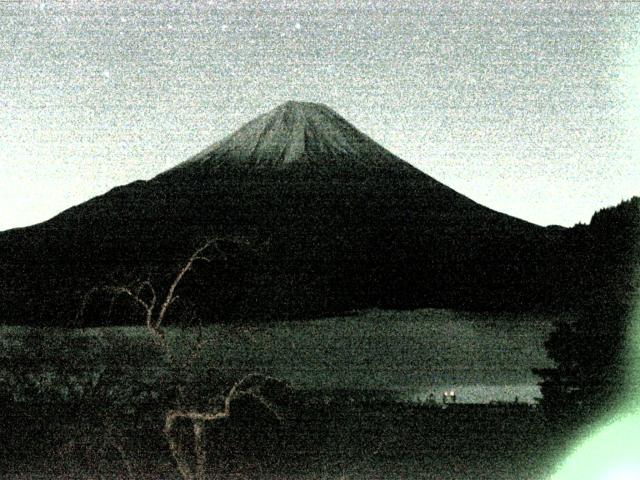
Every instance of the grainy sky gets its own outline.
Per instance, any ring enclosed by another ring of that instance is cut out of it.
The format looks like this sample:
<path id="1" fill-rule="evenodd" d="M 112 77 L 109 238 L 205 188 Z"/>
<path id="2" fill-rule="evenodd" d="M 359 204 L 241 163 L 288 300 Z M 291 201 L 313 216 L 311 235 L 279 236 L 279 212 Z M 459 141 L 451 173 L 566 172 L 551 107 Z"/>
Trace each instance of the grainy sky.
<path id="1" fill-rule="evenodd" d="M 589 219 L 594 210 L 640 193 L 640 3 L 625 1 L 425 1 L 272 1 L 112 0 L 76 1 L 0 0 L 0 230 L 38 222 L 115 186 L 141 178 L 147 179 L 187 158 L 255 116 L 289 99 L 324 102 L 394 153 L 462 193 L 490 207 L 541 224 L 571 224 Z"/>

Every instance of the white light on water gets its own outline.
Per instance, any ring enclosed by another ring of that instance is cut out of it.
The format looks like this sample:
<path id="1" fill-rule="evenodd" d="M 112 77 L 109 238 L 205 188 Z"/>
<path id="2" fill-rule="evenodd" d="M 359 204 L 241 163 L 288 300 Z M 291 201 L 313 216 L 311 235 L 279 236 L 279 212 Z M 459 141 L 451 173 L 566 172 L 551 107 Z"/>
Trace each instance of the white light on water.
<path id="1" fill-rule="evenodd" d="M 500 385 L 478 384 L 466 384 L 456 385 L 453 390 L 448 387 L 444 388 L 441 386 L 425 386 L 422 388 L 409 391 L 404 395 L 404 399 L 410 401 L 420 403 L 428 401 L 430 395 L 439 393 L 440 391 L 445 398 L 456 397 L 456 403 L 486 404 L 492 402 L 516 402 L 534 404 L 541 395 L 538 385 L 533 384 L 516 384 Z"/>

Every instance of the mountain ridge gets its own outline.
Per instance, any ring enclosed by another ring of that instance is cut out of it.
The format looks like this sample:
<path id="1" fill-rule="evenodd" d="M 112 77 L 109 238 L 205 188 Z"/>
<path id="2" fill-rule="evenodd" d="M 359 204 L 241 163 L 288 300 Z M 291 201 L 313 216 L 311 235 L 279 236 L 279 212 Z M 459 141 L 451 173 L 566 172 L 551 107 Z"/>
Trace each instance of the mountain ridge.
<path id="1" fill-rule="evenodd" d="M 147 181 L 138 181 L 109 191 L 36 226 L 0 233 L 0 299 L 13 323 L 68 325 L 87 291 L 104 284 L 126 284 L 133 278 L 151 278 L 159 288 L 206 237 L 242 238 L 252 244 L 251 252 L 234 251 L 228 264 L 217 262 L 209 268 L 201 267 L 184 284 L 179 296 L 206 321 L 252 321 L 307 317 L 371 307 L 388 308 L 442 307 L 475 310 L 528 310 L 563 302 L 556 290 L 577 271 L 572 265 L 557 270 L 572 243 L 562 244 L 571 235 L 555 228 L 547 229 L 484 207 L 409 165 L 373 141 L 325 106 L 290 102 L 260 116 L 187 161 Z M 111 310 L 107 305 L 87 321 L 93 324 L 128 323 L 136 316 L 130 312 L 115 319 L 104 315 Z"/>

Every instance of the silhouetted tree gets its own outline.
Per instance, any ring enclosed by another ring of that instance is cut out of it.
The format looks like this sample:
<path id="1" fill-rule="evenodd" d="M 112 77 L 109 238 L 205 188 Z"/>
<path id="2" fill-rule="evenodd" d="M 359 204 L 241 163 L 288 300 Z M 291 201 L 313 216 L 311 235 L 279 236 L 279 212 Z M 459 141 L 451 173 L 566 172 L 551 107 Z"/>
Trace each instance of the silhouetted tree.
<path id="1" fill-rule="evenodd" d="M 615 207 L 599 211 L 593 217 L 589 227 L 577 226 L 568 233 L 567 244 L 579 247 L 568 251 L 568 271 L 575 272 L 576 276 L 573 280 L 577 286 L 571 287 L 579 296 L 578 308 L 571 317 L 558 322 L 544 345 L 555 365 L 552 369 L 533 369 L 541 378 L 542 406 L 550 419 L 564 423 L 577 423 L 591 419 L 602 413 L 618 399 L 624 387 L 626 337 L 634 294 L 638 289 L 635 273 L 640 265 L 640 198 L 635 197 Z"/>

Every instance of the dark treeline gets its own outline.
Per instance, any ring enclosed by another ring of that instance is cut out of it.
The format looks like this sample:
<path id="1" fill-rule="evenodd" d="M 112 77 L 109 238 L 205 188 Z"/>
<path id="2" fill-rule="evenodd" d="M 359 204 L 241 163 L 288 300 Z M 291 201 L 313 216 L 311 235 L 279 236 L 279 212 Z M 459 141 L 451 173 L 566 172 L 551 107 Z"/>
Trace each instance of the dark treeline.
<path id="1" fill-rule="evenodd" d="M 567 278 L 575 278 L 574 287 L 566 289 L 565 297 L 577 312 L 572 321 L 558 322 L 546 345 L 550 357 L 556 364 L 554 368 L 533 370 L 541 376 L 542 403 L 548 416 L 562 425 L 569 423 L 579 424 L 604 412 L 624 394 L 626 388 L 625 373 L 630 368 L 627 357 L 633 304 L 640 287 L 637 276 L 640 272 L 640 199 L 636 197 L 617 206 L 596 212 L 589 225 L 578 225 L 569 231 L 565 241 L 565 250 L 560 250 L 558 259 L 565 254 L 569 260 L 558 271 Z"/>

